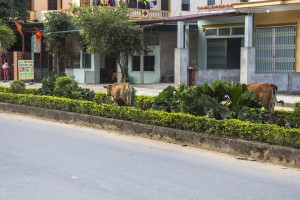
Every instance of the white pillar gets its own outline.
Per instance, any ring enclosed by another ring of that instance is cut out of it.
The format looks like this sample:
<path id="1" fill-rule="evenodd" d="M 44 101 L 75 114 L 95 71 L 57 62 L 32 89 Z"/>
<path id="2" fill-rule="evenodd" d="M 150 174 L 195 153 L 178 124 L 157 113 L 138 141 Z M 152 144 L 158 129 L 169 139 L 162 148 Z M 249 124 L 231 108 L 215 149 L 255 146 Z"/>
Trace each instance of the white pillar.
<path id="1" fill-rule="evenodd" d="M 255 74 L 255 48 L 254 48 L 252 43 L 253 37 L 253 16 L 249 15 L 245 17 L 245 29 L 244 46 L 246 47 L 241 48 L 241 55 L 240 74 L 240 83 L 249 84 L 255 82 L 255 78 L 254 80 Z"/>
<path id="2" fill-rule="evenodd" d="M 144 84 L 144 50 L 140 56 L 140 84 Z M 144 39 L 142 36 L 142 44 L 144 47 L 144 42 L 143 39 Z M 143 30 L 144 32 L 144 29 Z"/>
<path id="3" fill-rule="evenodd" d="M 240 79 L 240 83 L 249 84 L 255 82 L 254 80 L 255 72 L 255 48 L 251 47 L 244 47 L 242 48 L 241 49 L 241 58 Z"/>
<path id="4" fill-rule="evenodd" d="M 178 21 L 177 26 L 177 48 L 184 48 L 184 22 L 180 21 Z"/>
<path id="5" fill-rule="evenodd" d="M 82 69 L 84 66 L 84 52 L 83 45 L 83 41 L 81 38 L 80 45 L 80 68 Z"/>
<path id="6" fill-rule="evenodd" d="M 177 24 L 177 48 L 175 48 L 175 58 L 174 63 L 175 67 L 174 72 L 174 84 L 177 85 L 178 85 L 182 82 L 186 84 L 187 84 L 188 80 L 187 79 L 187 68 L 189 64 L 189 55 L 188 48 L 185 47 L 189 45 L 184 44 L 187 43 L 188 39 L 188 36 L 186 41 L 184 38 L 185 34 L 188 33 L 187 29 L 185 33 L 184 26 L 184 22 L 180 21 Z"/>
<path id="7" fill-rule="evenodd" d="M 245 17 L 245 34 L 244 43 L 244 47 L 252 47 L 253 45 L 252 46 L 253 30 L 253 17 L 250 15 L 249 15 Z"/>
<path id="8" fill-rule="evenodd" d="M 189 22 L 185 22 L 185 48 L 189 49 Z"/>
<path id="9" fill-rule="evenodd" d="M 144 82 L 144 54 L 143 52 L 140 56 L 140 84 L 143 84 Z"/>

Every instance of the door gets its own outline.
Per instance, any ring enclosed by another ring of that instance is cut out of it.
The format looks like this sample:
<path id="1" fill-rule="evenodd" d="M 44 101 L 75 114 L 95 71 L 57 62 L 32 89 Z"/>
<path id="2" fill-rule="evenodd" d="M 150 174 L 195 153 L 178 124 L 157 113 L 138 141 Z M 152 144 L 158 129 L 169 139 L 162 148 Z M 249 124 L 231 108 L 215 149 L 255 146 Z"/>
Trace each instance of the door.
<path id="1" fill-rule="evenodd" d="M 169 9 L 169 0 L 161 0 L 161 10 L 166 11 L 170 10 Z"/>
<path id="2" fill-rule="evenodd" d="M 225 69 L 227 65 L 227 58 L 226 60 L 227 52 L 227 39 L 223 38 L 221 39 L 217 38 L 219 39 L 207 39 L 207 69 Z"/>

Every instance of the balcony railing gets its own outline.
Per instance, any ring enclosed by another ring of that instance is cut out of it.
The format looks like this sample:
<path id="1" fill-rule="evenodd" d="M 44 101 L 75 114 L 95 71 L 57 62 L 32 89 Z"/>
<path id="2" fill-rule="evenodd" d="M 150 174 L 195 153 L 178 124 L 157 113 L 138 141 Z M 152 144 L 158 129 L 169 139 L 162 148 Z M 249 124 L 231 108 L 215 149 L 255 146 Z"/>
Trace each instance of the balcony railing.
<path id="1" fill-rule="evenodd" d="M 145 9 L 136 9 L 130 8 L 129 10 L 130 18 L 133 19 L 149 19 L 162 18 L 169 17 L 170 15 L 168 11 L 153 10 Z"/>
<path id="2" fill-rule="evenodd" d="M 136 20 L 149 19 L 153 19 L 169 17 L 170 15 L 169 11 L 154 10 L 144 9 L 136 9 L 131 8 L 127 9 L 129 10 L 130 19 Z M 53 12 L 57 12 L 52 10 L 50 11 L 30 11 L 30 21 L 36 21 L 36 20 L 41 22 L 45 21 L 45 17 L 46 13 Z M 62 11 L 61 9 L 60 11 Z"/>

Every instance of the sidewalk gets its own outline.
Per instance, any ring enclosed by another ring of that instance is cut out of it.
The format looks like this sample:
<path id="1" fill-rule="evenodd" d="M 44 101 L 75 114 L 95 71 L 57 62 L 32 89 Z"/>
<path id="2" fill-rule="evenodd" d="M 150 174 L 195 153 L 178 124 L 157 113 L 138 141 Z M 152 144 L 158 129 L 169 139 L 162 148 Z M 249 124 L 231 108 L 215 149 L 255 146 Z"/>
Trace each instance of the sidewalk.
<path id="1" fill-rule="evenodd" d="M 154 83 L 152 84 L 133 84 L 137 92 L 137 95 L 154 96 L 158 95 L 161 91 L 169 86 L 174 86 L 174 84 L 172 83 Z M 279 106 L 276 106 L 277 109 L 290 108 L 296 103 L 294 102 L 300 101 L 300 95 L 286 94 L 278 94 L 277 97 L 277 101 L 282 100 L 286 103 L 284 107 Z M 80 87 L 84 88 L 88 88 L 94 91 L 95 92 L 106 92 L 106 89 L 102 87 L 108 84 L 79 84 Z M 26 83 L 26 88 L 39 88 L 43 85 L 40 83 L 35 83 L 32 85 L 28 85 L 30 84 Z M 12 81 L 8 82 L 9 83 L 1 81 L 0 85 L 5 86 L 9 86 Z"/>

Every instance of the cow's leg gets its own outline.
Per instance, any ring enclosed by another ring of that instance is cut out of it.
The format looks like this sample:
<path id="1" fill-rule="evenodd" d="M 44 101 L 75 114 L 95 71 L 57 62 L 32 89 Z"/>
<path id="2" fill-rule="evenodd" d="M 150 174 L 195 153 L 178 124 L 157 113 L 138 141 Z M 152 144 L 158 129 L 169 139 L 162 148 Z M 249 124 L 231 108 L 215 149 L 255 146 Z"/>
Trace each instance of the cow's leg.
<path id="1" fill-rule="evenodd" d="M 127 87 L 127 93 L 126 106 L 131 106 L 132 98 L 132 88 L 129 84 Z"/>
<path id="2" fill-rule="evenodd" d="M 270 105 L 269 110 L 270 112 L 269 119 L 268 123 L 273 124 L 275 123 L 275 107 L 276 97 L 273 93 L 272 96 L 272 97 L 270 101 Z"/>

